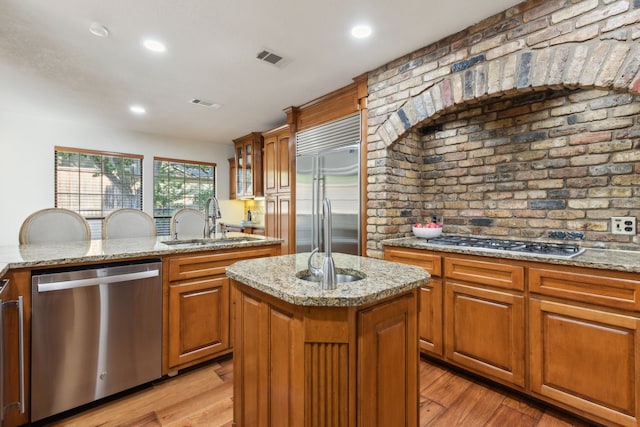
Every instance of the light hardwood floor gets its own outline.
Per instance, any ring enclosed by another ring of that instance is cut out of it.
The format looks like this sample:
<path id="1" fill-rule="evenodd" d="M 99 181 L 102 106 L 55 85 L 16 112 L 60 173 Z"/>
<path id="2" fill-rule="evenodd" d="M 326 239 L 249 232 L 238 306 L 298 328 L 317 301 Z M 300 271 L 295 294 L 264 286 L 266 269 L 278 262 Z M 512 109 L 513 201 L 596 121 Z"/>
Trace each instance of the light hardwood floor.
<path id="1" fill-rule="evenodd" d="M 232 396 L 232 359 L 228 359 L 211 363 L 159 382 L 147 388 L 46 425 L 53 426 L 73 426 L 82 427 L 99 426 L 144 427 L 161 426 L 186 426 L 231 427 L 233 405 Z M 468 376 L 460 374 L 438 364 L 421 359 L 420 366 L 420 426 L 449 427 L 453 426 L 540 427 L 551 427 L 590 426 L 586 422 L 573 418 L 501 388 L 481 383 Z"/>

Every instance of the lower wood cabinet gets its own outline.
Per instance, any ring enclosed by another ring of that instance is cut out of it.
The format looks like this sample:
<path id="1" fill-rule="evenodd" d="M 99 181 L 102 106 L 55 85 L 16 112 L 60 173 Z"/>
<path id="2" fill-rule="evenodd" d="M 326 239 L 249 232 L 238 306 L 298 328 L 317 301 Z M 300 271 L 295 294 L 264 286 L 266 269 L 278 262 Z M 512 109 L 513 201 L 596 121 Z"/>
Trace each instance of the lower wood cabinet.
<path id="1" fill-rule="evenodd" d="M 532 295 L 529 302 L 530 375 L 530 388 L 536 394 L 602 423 L 611 425 L 638 426 L 640 406 L 640 278 L 637 274 L 574 267 L 556 268 L 535 266 L 529 269 L 529 287 Z"/>
<path id="2" fill-rule="evenodd" d="M 640 277 L 635 273 L 525 261 L 430 251 L 413 248 L 385 246 L 385 259 L 423 266 L 436 278 L 434 289 L 423 288 L 421 294 L 420 348 L 423 353 L 463 368 L 599 423 L 612 426 L 640 426 Z M 433 351 L 432 337 L 443 337 L 444 352 Z M 440 301 L 444 307 L 442 318 L 432 316 Z M 437 285 L 445 286 L 439 302 Z"/>
<path id="3" fill-rule="evenodd" d="M 358 397 L 358 425 L 376 427 L 417 425 L 417 409 L 415 392 L 418 388 L 418 376 L 413 361 L 417 354 L 417 349 L 415 343 L 406 342 L 408 338 L 415 336 L 416 325 L 410 321 L 415 315 L 416 308 L 415 299 L 405 295 L 360 312 L 358 316 L 358 387 L 361 391 Z"/>
<path id="4" fill-rule="evenodd" d="M 577 410 L 582 414 L 591 414 L 613 423 L 626 426 L 637 426 L 640 395 L 638 388 L 638 379 L 640 367 L 640 344 L 639 339 L 640 319 L 595 308 L 579 307 L 568 303 L 548 301 L 535 298 L 530 300 L 530 333 L 531 351 L 530 368 L 531 388 L 533 392 Z"/>
<path id="5" fill-rule="evenodd" d="M 498 380 L 525 387 L 525 343 L 524 296 L 507 292 L 447 282 L 445 289 L 445 355 L 446 359 L 466 368 Z"/>
<path id="6" fill-rule="evenodd" d="M 0 410 L 4 411 L 2 426 L 10 427 L 28 424 L 30 411 L 30 355 L 31 281 L 31 270 L 16 270 L 8 273 L 4 278 L 9 281 L 3 289 L 0 297 L 3 307 L 1 312 L 2 318 L 0 339 L 2 339 L 2 357 L 0 357 L 2 373 L 1 377 L 3 390 Z M 18 298 L 22 296 L 22 331 L 19 326 L 20 322 L 18 304 Z M 22 332 L 22 341 L 19 335 Z"/>
<path id="7" fill-rule="evenodd" d="M 443 286 L 441 277 L 442 273 L 442 256 L 430 254 L 420 250 L 405 248 L 385 248 L 384 255 L 385 260 L 414 265 L 424 268 L 431 276 L 430 281 L 421 287 L 419 292 L 420 298 L 419 325 L 419 345 L 421 351 L 438 356 L 443 356 L 444 347 L 443 342 Z"/>
<path id="8" fill-rule="evenodd" d="M 498 381 L 525 387 L 525 333 L 524 284 L 524 267 L 487 261 L 482 259 L 452 256 L 447 256 L 444 260 L 445 294 L 445 358 L 473 371 L 489 376 Z"/>
<path id="9" fill-rule="evenodd" d="M 274 245 L 215 251 L 204 253 L 174 255 L 166 257 L 164 261 L 165 303 L 165 325 L 164 330 L 165 354 L 163 358 L 163 375 L 231 352 L 233 348 L 233 339 L 231 335 L 230 296 L 230 287 L 229 280 L 226 276 L 226 267 L 240 260 L 260 257 L 280 255 L 280 243 Z"/>
<path id="10" fill-rule="evenodd" d="M 417 333 L 417 292 L 413 291 L 366 307 L 304 307 L 292 305 L 232 280 L 233 315 L 235 324 L 234 375 L 234 426 L 249 426 L 295 427 L 304 426 L 353 426 L 382 427 L 395 426 L 418 427 L 418 356 Z"/>
<path id="11" fill-rule="evenodd" d="M 169 348 L 169 366 L 178 366 L 205 358 L 230 349 L 229 296 L 229 278 L 212 278 L 214 279 L 193 280 L 170 285 L 169 290 L 169 338 L 172 345 Z"/>

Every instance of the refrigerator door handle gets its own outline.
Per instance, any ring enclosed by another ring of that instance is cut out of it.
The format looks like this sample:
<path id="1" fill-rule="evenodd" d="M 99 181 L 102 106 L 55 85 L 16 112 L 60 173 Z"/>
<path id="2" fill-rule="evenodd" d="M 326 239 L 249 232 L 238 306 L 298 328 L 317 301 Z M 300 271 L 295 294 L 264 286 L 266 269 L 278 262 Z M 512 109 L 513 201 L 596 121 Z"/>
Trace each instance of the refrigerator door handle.
<path id="1" fill-rule="evenodd" d="M 318 212 L 319 190 L 319 177 L 318 156 L 314 156 L 312 160 L 312 184 L 311 207 L 311 219 L 312 217 L 311 226 L 312 227 L 311 234 L 311 250 L 318 249 L 319 247 L 319 221 Z"/>

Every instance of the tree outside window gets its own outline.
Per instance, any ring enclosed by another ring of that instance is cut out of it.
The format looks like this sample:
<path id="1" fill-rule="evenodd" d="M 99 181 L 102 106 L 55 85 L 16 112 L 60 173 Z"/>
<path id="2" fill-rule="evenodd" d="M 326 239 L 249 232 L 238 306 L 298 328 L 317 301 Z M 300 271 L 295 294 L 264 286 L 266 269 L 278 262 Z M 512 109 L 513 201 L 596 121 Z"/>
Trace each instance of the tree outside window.
<path id="1" fill-rule="evenodd" d="M 92 229 L 92 238 L 99 238 L 101 234 L 102 221 L 107 214 L 116 209 L 127 208 L 142 209 L 142 164 L 143 156 L 130 154 L 112 153 L 63 147 L 55 147 L 55 206 L 76 211 L 87 219 Z"/>
<path id="2" fill-rule="evenodd" d="M 215 195 L 215 188 L 216 164 L 192 161 L 160 158 L 154 158 L 154 214 L 158 235 L 168 235 L 171 215 L 181 208 L 192 208 L 204 211 L 205 203 L 207 199 Z"/>

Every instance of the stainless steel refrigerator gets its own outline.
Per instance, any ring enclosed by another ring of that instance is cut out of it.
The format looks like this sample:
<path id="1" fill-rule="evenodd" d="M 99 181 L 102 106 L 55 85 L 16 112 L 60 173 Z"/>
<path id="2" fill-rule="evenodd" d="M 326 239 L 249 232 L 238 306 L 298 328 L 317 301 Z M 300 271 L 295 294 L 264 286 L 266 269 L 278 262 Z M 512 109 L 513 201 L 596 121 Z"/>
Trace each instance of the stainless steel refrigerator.
<path id="1" fill-rule="evenodd" d="M 321 148 L 312 153 L 296 155 L 296 253 L 312 251 L 315 247 L 319 247 L 321 252 L 325 251 L 322 226 L 322 202 L 326 197 L 331 200 L 332 216 L 333 252 L 345 253 L 359 255 L 360 250 L 360 155 L 359 143 L 324 150 Z"/>

